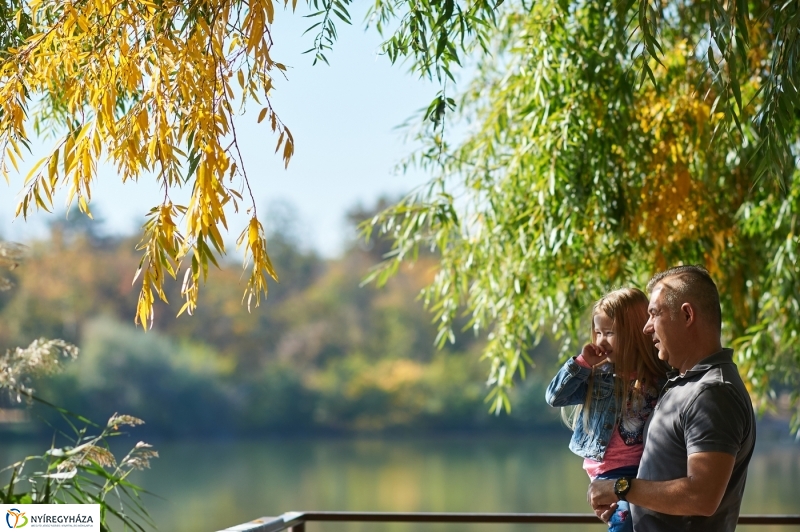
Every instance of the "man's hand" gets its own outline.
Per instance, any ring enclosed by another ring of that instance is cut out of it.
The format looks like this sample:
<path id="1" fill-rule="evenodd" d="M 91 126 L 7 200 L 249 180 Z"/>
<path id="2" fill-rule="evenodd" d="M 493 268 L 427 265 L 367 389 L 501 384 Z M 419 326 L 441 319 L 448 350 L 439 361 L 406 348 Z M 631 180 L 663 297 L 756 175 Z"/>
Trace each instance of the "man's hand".
<path id="1" fill-rule="evenodd" d="M 618 506 L 616 503 L 610 505 L 600 506 L 594 509 L 594 513 L 599 519 L 605 523 L 608 523 L 611 517 Z"/>
<path id="2" fill-rule="evenodd" d="M 595 509 L 595 514 L 601 508 L 607 510 L 610 505 L 614 504 L 619 500 L 614 491 L 615 480 L 593 480 L 589 486 L 587 494 L 587 500 L 591 506 Z"/>
<path id="3" fill-rule="evenodd" d="M 586 344 L 583 348 L 581 354 L 585 362 L 589 364 L 590 366 L 594 366 L 606 360 L 606 355 L 604 351 L 598 346 L 593 344 Z"/>

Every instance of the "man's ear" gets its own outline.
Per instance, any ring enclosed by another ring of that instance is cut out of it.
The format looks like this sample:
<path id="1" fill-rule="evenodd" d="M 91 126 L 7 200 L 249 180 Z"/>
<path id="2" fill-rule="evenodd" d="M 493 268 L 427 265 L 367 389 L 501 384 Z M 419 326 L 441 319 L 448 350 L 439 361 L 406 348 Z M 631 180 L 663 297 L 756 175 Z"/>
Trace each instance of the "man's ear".
<path id="1" fill-rule="evenodd" d="M 684 322 L 686 326 L 690 326 L 695 322 L 697 317 L 696 312 L 692 305 L 688 302 L 682 304 L 680 308 L 680 315 Z"/>

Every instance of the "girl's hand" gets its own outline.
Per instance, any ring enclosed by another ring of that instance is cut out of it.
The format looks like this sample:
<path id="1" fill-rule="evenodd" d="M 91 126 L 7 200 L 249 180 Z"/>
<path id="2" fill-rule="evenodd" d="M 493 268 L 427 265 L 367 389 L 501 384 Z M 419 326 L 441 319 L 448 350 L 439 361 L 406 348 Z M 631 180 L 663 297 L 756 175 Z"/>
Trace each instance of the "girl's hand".
<path id="1" fill-rule="evenodd" d="M 593 344 L 586 344 L 583 348 L 581 355 L 586 363 L 592 366 L 599 364 L 606 360 L 606 355 L 600 347 Z"/>

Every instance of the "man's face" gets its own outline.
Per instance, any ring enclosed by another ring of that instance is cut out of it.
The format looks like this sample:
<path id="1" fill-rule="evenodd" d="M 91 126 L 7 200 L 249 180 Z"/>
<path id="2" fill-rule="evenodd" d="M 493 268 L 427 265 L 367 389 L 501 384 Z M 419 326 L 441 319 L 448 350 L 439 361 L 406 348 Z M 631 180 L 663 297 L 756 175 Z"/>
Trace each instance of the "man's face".
<path id="1" fill-rule="evenodd" d="M 673 320 L 665 299 L 664 292 L 661 285 L 657 285 L 651 293 L 648 308 L 649 317 L 643 330 L 644 334 L 651 336 L 658 351 L 659 358 L 669 363 L 672 367 L 679 368 L 681 363 L 678 359 L 681 350 L 677 348 L 684 330 L 680 327 L 680 320 Z"/>

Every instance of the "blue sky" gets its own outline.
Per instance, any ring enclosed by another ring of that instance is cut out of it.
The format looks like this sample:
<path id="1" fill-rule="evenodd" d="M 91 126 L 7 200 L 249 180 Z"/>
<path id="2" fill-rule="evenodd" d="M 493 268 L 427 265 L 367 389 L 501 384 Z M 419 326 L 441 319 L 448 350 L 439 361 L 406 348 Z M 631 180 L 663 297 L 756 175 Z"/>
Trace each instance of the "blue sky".
<path id="1" fill-rule="evenodd" d="M 246 166 L 261 218 L 269 217 L 268 206 L 277 201 L 289 202 L 297 212 L 300 232 L 306 244 L 327 256 L 334 256 L 340 252 L 346 234 L 345 211 L 359 202 L 369 206 L 379 195 L 404 193 L 427 180 L 419 171 L 399 176 L 394 170 L 395 165 L 412 150 L 396 127 L 430 102 L 437 89 L 435 85 L 409 73 L 404 65 L 391 65 L 387 57 L 379 55 L 380 38 L 374 30 L 364 31 L 362 8 L 353 7 L 353 27 L 338 22 L 339 40 L 327 55 L 331 65 L 318 64 L 312 67 L 313 56 L 301 53 L 312 46 L 313 34 L 301 35 L 312 22 L 302 16 L 307 8 L 300 3 L 297 13 L 278 11 L 273 29 L 275 45 L 271 55 L 288 66 L 288 80 L 276 79 L 272 102 L 280 117 L 293 133 L 296 143 L 295 155 L 287 170 L 274 150 L 276 140 L 266 123 L 256 124 L 258 108 L 255 104 L 236 124 Z M 104 220 L 103 231 L 107 233 L 130 233 L 138 230 L 148 209 L 158 203 L 161 195 L 154 181 L 144 176 L 138 183 L 122 184 L 110 166 L 103 166 L 94 187 L 91 207 L 96 216 Z M 0 180 L 0 235 L 7 239 L 23 241 L 43 234 L 47 222 L 63 215 L 66 198 L 64 191 L 58 196 L 56 214 L 38 213 L 27 220 L 13 220 L 16 197 L 28 168 L 43 155 L 47 142 L 25 160 L 21 175 L 13 176 L 10 186 Z M 228 241 L 233 243 L 245 222 L 245 217 L 230 215 Z"/>

